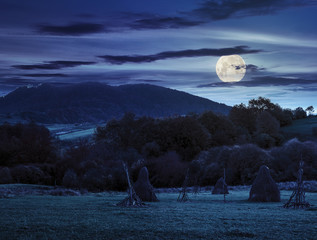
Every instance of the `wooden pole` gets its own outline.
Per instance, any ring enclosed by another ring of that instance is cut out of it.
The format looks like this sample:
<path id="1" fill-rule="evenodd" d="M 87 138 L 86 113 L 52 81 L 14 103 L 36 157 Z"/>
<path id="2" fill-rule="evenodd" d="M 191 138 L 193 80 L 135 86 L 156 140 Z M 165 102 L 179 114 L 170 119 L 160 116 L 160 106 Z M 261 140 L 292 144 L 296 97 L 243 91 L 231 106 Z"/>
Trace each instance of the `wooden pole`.
<path id="1" fill-rule="evenodd" d="M 224 174 L 222 175 L 224 175 L 223 179 L 224 177 L 223 182 L 223 190 L 224 198 L 224 202 L 226 202 L 226 194 L 225 190 L 226 178 L 226 172 L 224 167 Z"/>

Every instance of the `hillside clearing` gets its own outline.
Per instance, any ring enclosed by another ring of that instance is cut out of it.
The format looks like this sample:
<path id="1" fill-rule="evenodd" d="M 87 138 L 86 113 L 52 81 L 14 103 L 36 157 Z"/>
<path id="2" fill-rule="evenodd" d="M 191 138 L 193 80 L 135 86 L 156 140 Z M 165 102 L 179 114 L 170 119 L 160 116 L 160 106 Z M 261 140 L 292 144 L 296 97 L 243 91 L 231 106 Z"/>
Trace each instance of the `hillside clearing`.
<path id="1" fill-rule="evenodd" d="M 317 127 L 317 117 L 315 116 L 311 116 L 313 117 L 309 117 L 302 119 L 296 120 L 295 119 L 291 125 L 287 126 L 281 128 L 282 131 L 287 133 L 303 135 L 313 135 L 313 127 Z"/>

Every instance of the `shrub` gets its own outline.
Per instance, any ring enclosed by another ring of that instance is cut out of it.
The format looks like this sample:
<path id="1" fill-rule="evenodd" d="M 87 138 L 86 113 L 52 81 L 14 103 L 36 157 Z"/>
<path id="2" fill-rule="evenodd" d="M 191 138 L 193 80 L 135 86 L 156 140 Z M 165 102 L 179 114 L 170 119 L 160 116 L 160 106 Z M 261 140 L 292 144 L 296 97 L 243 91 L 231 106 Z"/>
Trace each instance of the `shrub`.
<path id="1" fill-rule="evenodd" d="M 150 172 L 150 176 L 152 176 L 150 180 L 155 187 L 174 187 L 181 186 L 184 180 L 185 174 L 186 174 L 187 164 L 182 162 L 180 155 L 173 151 L 171 151 L 157 158 L 150 159 L 148 162 L 148 168 Z"/>
<path id="2" fill-rule="evenodd" d="M 98 191 L 105 190 L 107 187 L 106 183 L 107 183 L 105 175 L 104 177 L 104 172 L 102 169 L 98 168 L 93 168 L 91 169 L 90 169 L 83 175 L 82 184 L 81 186 L 86 189 L 90 191 Z"/>
<path id="3" fill-rule="evenodd" d="M 63 186 L 71 188 L 77 188 L 79 185 L 77 174 L 71 169 L 68 169 L 65 174 L 63 178 Z"/>
<path id="4" fill-rule="evenodd" d="M 38 167 L 34 166 L 19 165 L 11 169 L 11 173 L 13 178 L 15 182 L 19 183 L 32 184 L 42 184 L 45 178 L 45 175 L 42 170 Z"/>
<path id="5" fill-rule="evenodd" d="M 10 170 L 8 167 L 3 167 L 5 168 L 1 168 L 0 171 L 0 184 L 8 184 L 13 182 L 13 181 Z"/>
<path id="6" fill-rule="evenodd" d="M 268 134 L 264 133 L 259 133 L 261 134 L 257 134 L 254 138 L 255 143 L 260 147 L 263 148 L 270 148 L 275 146 L 276 144 L 276 142 L 274 138 Z"/>

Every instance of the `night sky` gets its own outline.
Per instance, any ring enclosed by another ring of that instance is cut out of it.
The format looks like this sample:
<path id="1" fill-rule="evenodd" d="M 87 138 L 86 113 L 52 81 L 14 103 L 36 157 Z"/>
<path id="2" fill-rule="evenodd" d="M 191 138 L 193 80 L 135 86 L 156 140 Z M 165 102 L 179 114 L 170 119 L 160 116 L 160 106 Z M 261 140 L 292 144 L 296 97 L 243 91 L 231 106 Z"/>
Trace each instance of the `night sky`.
<path id="1" fill-rule="evenodd" d="M 311 105 L 317 108 L 317 0 L 200 0 L 92 0 L 0 0 L 0 95 L 4 95 L 20 86 L 30 86 L 50 82 L 58 83 L 101 82 L 116 85 L 135 83 L 149 83 L 184 91 L 232 106 L 259 96 L 268 97 L 275 103 L 279 103 L 282 107 L 295 108 L 299 106 L 305 108 Z M 240 54 L 247 64 L 247 73 L 242 81 L 235 83 L 224 83 L 216 76 L 215 65 L 221 55 Z"/>

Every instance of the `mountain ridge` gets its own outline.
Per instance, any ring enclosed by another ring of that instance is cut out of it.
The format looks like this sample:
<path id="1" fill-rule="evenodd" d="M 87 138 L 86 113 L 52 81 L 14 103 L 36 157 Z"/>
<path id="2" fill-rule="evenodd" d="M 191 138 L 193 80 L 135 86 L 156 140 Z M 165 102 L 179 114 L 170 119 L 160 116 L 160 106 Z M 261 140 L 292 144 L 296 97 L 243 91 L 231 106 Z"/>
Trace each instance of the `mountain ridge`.
<path id="1" fill-rule="evenodd" d="M 114 118 L 119 118 L 126 112 L 134 112 L 136 116 L 165 117 L 176 115 L 185 115 L 192 112 L 199 113 L 209 110 L 221 114 L 228 114 L 231 108 L 224 104 L 217 103 L 213 101 L 184 92 L 159 86 L 147 84 L 131 84 L 116 86 L 112 86 L 102 83 L 90 82 L 88 83 L 71 84 L 62 86 L 51 84 L 43 84 L 39 86 L 30 88 L 24 87 L 19 88 L 0 99 L 0 114 L 15 114 L 19 115 L 24 119 L 32 120 L 41 123 L 69 123 L 92 122 L 102 122 Z"/>

